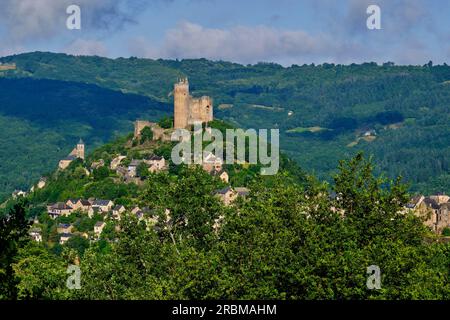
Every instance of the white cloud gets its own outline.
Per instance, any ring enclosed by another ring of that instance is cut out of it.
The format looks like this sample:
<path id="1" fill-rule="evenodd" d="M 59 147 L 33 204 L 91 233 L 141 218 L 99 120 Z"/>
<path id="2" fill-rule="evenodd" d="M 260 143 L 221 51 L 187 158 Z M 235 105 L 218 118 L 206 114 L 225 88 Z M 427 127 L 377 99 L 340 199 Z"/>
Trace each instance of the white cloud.
<path id="1" fill-rule="evenodd" d="M 330 59 L 333 55 L 346 50 L 347 43 L 336 43 L 330 36 L 321 34 L 313 36 L 302 30 L 287 30 L 272 28 L 264 26 L 238 26 L 227 29 L 208 28 L 189 22 L 181 22 L 174 28 L 168 30 L 162 44 L 159 48 L 146 42 L 143 38 L 134 39 L 130 44 L 129 49 L 133 55 L 143 56 L 155 58 L 159 57 L 172 58 L 201 58 L 229 60 L 245 63 L 252 63 L 262 61 L 294 61 L 298 63 L 310 61 L 312 57 L 317 58 Z"/>
<path id="2" fill-rule="evenodd" d="M 28 0 L 1 0 L 0 23 L 8 32 L 8 38 L 17 42 L 28 40 L 37 40 L 42 39 L 47 40 L 52 37 L 66 31 L 66 20 L 68 16 L 66 10 L 69 5 L 75 4 L 81 7 L 82 23 L 83 27 L 93 31 L 97 31 L 108 29 L 120 28 L 125 24 L 133 21 L 133 17 L 146 5 L 146 1 L 138 0 Z"/>

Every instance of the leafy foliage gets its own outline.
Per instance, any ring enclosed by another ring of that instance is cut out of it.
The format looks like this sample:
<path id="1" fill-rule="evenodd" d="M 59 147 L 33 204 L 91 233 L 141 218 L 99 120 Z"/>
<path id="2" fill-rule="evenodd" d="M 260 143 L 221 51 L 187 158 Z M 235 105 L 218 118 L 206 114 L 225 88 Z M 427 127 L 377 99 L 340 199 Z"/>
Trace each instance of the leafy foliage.
<path id="1" fill-rule="evenodd" d="M 398 179 L 393 181 L 374 175 L 373 163 L 360 155 L 340 163 L 333 187 L 336 197 L 329 197 L 329 186 L 310 177 L 300 185 L 297 176 L 285 170 L 274 176 L 255 176 L 249 184 L 251 191 L 247 198 L 239 198 L 233 206 L 224 207 L 212 192 L 221 184 L 199 168 L 181 168 L 177 176 L 167 173 L 151 174 L 137 200 L 143 206 L 149 206 L 151 214 L 160 218 L 156 225 L 148 225 L 133 215 L 124 215 L 117 233 L 113 224 L 109 221 L 102 239 L 89 245 L 82 238 L 70 240 L 66 245 L 48 249 L 41 245 L 29 244 L 9 253 L 17 298 L 24 299 L 278 299 L 450 299 L 450 243 L 436 242 L 418 218 L 409 213 L 399 213 L 407 198 L 406 188 Z M 79 258 L 82 274 L 80 290 L 68 290 L 65 286 L 65 268 Z M 381 270 L 381 290 L 369 290 L 366 286 L 367 276 L 366 267 L 377 264 Z M 81 220 L 75 227 L 81 230 Z"/>

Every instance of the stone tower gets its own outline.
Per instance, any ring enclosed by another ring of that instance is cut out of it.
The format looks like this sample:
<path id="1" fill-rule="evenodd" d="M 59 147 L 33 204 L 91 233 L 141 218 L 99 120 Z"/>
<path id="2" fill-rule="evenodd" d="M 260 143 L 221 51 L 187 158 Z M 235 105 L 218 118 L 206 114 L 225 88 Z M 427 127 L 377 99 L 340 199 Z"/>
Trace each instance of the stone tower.
<path id="1" fill-rule="evenodd" d="M 175 83 L 174 88 L 174 129 L 183 129 L 188 127 L 190 94 L 189 96 L 189 84 L 187 78 L 179 79 L 178 83 Z"/>
<path id="2" fill-rule="evenodd" d="M 84 160 L 85 158 L 85 145 L 81 137 L 76 147 L 76 157 L 81 159 Z"/>

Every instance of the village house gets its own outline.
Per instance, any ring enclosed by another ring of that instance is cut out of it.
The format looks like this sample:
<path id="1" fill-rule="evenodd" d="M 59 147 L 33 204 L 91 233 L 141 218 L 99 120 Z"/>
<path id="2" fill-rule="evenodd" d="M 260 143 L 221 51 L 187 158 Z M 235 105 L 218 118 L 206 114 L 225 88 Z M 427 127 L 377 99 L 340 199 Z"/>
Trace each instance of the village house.
<path id="1" fill-rule="evenodd" d="M 145 163 L 149 165 L 149 171 L 153 173 L 156 172 L 158 172 L 165 169 L 166 163 L 165 158 L 160 156 L 155 155 L 151 155 L 153 156 L 147 157 L 144 161 Z"/>
<path id="2" fill-rule="evenodd" d="M 121 220 L 121 216 L 126 210 L 126 208 L 122 205 L 116 205 L 113 209 L 112 214 L 112 218 L 119 221 Z"/>
<path id="3" fill-rule="evenodd" d="M 41 228 L 38 228 L 34 227 L 33 229 L 32 227 L 29 233 L 29 234 L 32 239 L 33 240 L 37 242 L 42 242 L 42 232 Z"/>
<path id="4" fill-rule="evenodd" d="M 94 232 L 98 237 L 101 234 L 106 224 L 106 223 L 102 221 L 98 221 L 94 226 Z"/>
<path id="5" fill-rule="evenodd" d="M 57 227 L 57 233 L 62 234 L 60 233 L 64 233 L 68 234 L 72 232 L 73 226 L 70 224 L 59 223 Z"/>
<path id="6" fill-rule="evenodd" d="M 133 178 L 137 176 L 137 169 L 139 165 L 144 161 L 142 160 L 132 160 L 128 166 L 127 176 L 128 174 L 128 176 Z"/>
<path id="7" fill-rule="evenodd" d="M 114 205 L 113 201 L 109 200 L 95 200 L 92 204 L 91 208 L 97 208 L 103 213 L 109 212 L 113 207 Z"/>
<path id="8" fill-rule="evenodd" d="M 64 233 L 60 235 L 60 238 L 59 243 L 62 245 L 66 243 L 70 238 L 72 238 L 73 235 L 69 233 Z"/>
<path id="9" fill-rule="evenodd" d="M 407 204 L 405 210 L 412 210 L 416 215 L 420 217 L 424 220 L 424 224 L 428 227 L 433 231 L 437 233 L 441 233 L 444 228 L 450 228 L 450 197 L 446 195 L 434 195 L 426 197 L 422 195 L 417 195 Z"/>
<path id="10" fill-rule="evenodd" d="M 144 219 L 146 217 L 144 216 L 149 216 L 155 212 L 155 210 L 153 210 L 148 207 L 143 207 L 142 209 L 138 207 L 136 207 L 131 210 L 131 212 L 132 214 L 137 217 L 140 221 Z"/>
<path id="11" fill-rule="evenodd" d="M 85 212 L 86 212 L 90 209 L 91 205 L 91 204 L 88 200 L 80 199 L 70 199 L 65 203 L 69 206 L 73 208 L 73 210 L 79 210 Z"/>
<path id="12" fill-rule="evenodd" d="M 224 204 L 228 206 L 229 205 L 236 199 L 237 195 L 237 194 L 231 187 L 227 187 L 220 190 L 216 191 L 216 195 L 221 199 Z"/>
<path id="13" fill-rule="evenodd" d="M 217 157 L 212 153 L 208 152 L 204 152 L 203 154 L 202 167 L 206 172 L 211 173 L 214 171 L 218 172 L 222 171 L 223 167 L 223 161 L 221 158 Z"/>
<path id="14" fill-rule="evenodd" d="M 58 203 L 51 205 L 48 206 L 47 209 L 48 214 L 54 219 L 60 216 L 68 216 L 72 213 L 73 209 L 73 208 L 67 205 L 63 202 L 58 202 Z"/>
<path id="15" fill-rule="evenodd" d="M 233 188 L 229 186 L 220 190 L 216 191 L 215 195 L 219 197 L 226 206 L 230 205 L 232 202 L 236 200 L 238 196 L 244 197 L 248 196 L 249 192 L 250 192 L 248 188 L 240 187 Z"/>

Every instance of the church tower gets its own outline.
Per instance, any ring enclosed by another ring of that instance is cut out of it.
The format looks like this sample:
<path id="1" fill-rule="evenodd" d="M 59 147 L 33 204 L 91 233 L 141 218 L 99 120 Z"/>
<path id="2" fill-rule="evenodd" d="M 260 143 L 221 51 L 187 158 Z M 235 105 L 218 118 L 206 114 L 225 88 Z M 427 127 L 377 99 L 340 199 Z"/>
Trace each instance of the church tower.
<path id="1" fill-rule="evenodd" d="M 81 159 L 84 160 L 85 158 L 85 145 L 81 137 L 76 147 L 76 157 Z"/>
<path id="2" fill-rule="evenodd" d="M 189 101 L 190 99 L 188 78 L 180 79 L 174 86 L 174 129 L 184 129 L 188 127 L 189 111 Z"/>

